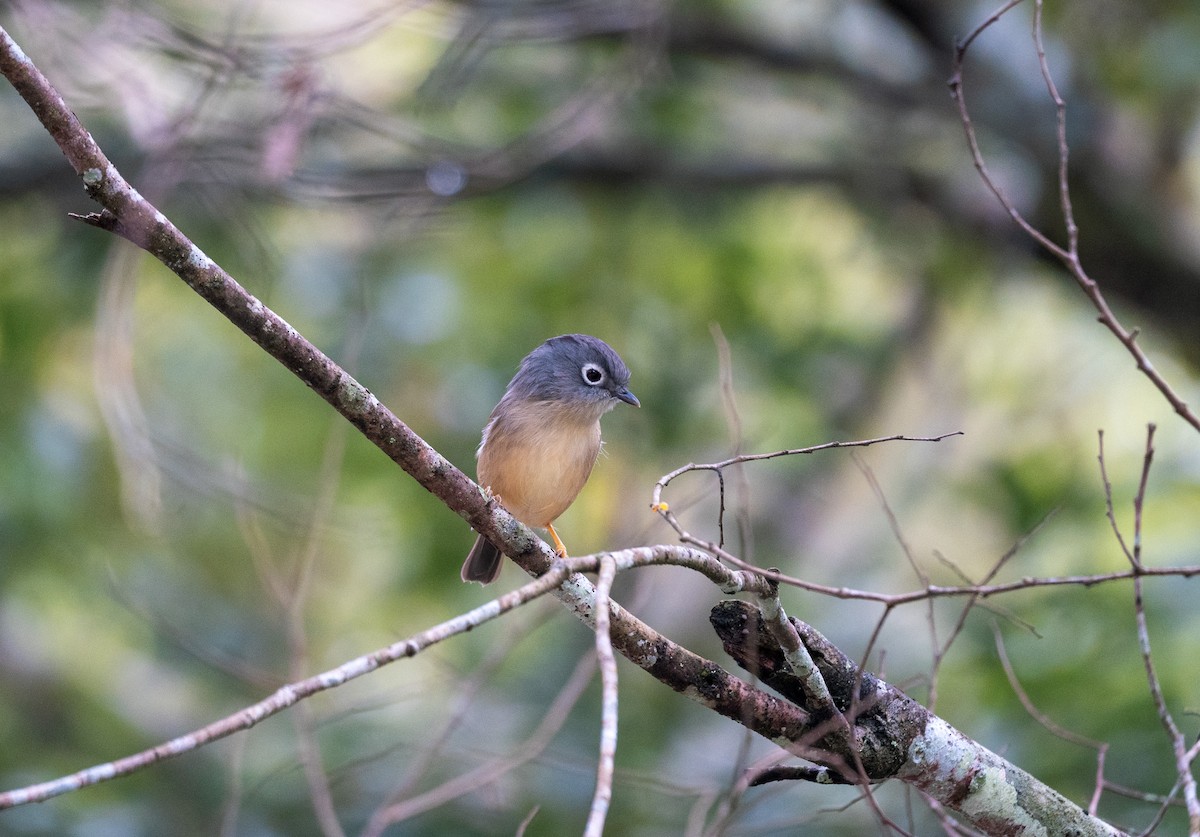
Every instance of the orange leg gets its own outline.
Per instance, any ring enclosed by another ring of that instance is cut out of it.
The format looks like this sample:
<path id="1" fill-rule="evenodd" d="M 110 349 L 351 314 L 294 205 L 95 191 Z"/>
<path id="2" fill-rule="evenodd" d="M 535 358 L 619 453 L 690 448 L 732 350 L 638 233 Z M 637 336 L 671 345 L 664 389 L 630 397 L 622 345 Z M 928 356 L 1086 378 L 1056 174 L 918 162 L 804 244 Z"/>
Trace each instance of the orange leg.
<path id="1" fill-rule="evenodd" d="M 560 558 L 567 558 L 568 556 L 567 551 L 561 540 L 557 534 L 552 524 L 547 524 L 547 528 L 552 537 L 556 550 L 556 552 Z"/>

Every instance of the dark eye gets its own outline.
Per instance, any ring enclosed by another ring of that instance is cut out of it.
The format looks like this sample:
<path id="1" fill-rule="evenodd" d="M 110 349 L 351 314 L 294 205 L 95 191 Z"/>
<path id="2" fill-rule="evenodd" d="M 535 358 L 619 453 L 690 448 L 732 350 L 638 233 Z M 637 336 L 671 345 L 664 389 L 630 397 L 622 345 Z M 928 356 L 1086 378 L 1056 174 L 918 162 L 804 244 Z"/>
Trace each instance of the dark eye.
<path id="1" fill-rule="evenodd" d="M 597 386 L 603 383 L 606 377 L 605 372 L 597 365 L 593 363 L 587 363 L 582 367 L 581 371 L 584 382 L 590 386 Z"/>

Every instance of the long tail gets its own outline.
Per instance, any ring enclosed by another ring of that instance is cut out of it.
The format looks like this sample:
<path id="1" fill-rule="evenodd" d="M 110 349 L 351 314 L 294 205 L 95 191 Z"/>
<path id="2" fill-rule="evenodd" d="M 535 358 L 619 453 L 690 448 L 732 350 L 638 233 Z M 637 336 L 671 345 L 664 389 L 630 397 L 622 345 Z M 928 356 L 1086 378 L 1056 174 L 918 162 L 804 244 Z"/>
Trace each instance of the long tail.
<path id="1" fill-rule="evenodd" d="M 500 573 L 502 564 L 502 554 L 492 543 L 482 536 L 479 536 L 462 566 L 461 577 L 464 582 L 478 582 L 484 585 L 488 584 L 496 580 Z"/>

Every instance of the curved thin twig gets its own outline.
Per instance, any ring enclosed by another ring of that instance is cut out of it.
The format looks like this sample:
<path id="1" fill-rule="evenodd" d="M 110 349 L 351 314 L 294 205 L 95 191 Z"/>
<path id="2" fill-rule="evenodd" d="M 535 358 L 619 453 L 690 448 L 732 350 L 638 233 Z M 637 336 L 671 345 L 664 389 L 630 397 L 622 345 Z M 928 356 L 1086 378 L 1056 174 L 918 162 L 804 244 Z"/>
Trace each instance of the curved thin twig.
<path id="1" fill-rule="evenodd" d="M 247 729 L 315 694 L 341 685 L 395 661 L 414 656 L 432 645 L 473 629 L 527 602 L 554 591 L 569 574 L 565 567 L 549 573 L 511 592 L 413 636 L 347 662 L 335 668 L 280 688 L 269 697 L 197 730 L 141 752 L 56 779 L 0 794 L 0 810 L 34 802 L 40 802 L 71 791 L 130 774 L 148 766 L 195 750 L 211 742 Z"/>
<path id="2" fill-rule="evenodd" d="M 1043 42 L 1042 0 L 1035 0 L 1032 39 L 1047 93 L 1055 108 L 1058 157 L 1057 186 L 1061 211 L 1067 235 L 1067 246 L 1060 245 L 1026 219 L 990 172 L 979 144 L 964 92 L 963 77 L 966 55 L 976 39 L 1024 0 L 1009 0 L 956 45 L 949 84 L 951 95 L 956 104 L 974 166 L 986 186 L 1010 217 L 1028 237 L 1061 262 L 1096 310 L 1098 321 L 1108 329 L 1134 358 L 1137 369 L 1151 381 L 1177 414 L 1194 428 L 1200 431 L 1200 418 L 1155 367 L 1138 342 L 1139 330 L 1126 328 L 1117 318 L 1096 282 L 1083 267 L 1079 251 L 1079 232 L 1075 221 L 1070 195 L 1068 173 L 1069 149 L 1066 134 L 1066 104 L 1059 93 L 1050 70 Z"/>

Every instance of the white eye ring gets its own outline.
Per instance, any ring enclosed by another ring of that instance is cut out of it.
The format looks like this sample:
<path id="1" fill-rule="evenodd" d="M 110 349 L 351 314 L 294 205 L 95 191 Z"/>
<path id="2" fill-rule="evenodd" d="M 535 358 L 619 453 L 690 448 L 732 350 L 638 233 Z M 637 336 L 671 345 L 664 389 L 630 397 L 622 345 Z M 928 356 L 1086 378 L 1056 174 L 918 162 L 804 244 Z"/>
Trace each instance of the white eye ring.
<path id="1" fill-rule="evenodd" d="M 584 383 L 590 386 L 598 386 L 604 383 L 606 375 L 603 369 L 595 363 L 585 363 L 581 369 L 581 373 Z"/>

